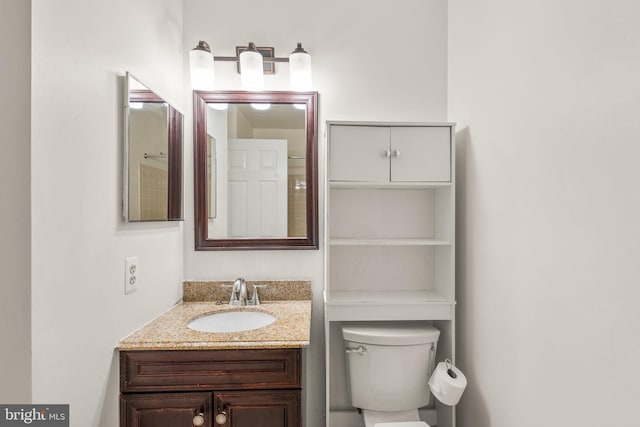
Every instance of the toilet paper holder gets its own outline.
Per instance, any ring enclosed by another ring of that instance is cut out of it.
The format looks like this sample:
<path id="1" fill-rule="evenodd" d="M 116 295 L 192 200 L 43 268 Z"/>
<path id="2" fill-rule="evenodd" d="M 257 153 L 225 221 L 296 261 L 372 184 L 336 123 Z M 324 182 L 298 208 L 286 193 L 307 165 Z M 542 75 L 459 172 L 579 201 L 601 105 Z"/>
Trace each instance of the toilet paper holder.
<path id="1" fill-rule="evenodd" d="M 447 374 L 452 378 L 457 378 L 457 374 L 452 369 L 454 366 L 451 360 L 447 358 L 446 360 L 445 358 L 445 365 L 447 370 Z"/>

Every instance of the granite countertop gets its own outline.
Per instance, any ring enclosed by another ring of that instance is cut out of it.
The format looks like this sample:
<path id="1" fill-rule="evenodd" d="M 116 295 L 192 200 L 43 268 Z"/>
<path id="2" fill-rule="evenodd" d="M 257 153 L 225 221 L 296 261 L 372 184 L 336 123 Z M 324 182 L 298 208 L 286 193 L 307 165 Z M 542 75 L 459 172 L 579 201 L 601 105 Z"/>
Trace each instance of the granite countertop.
<path id="1" fill-rule="evenodd" d="M 117 349 L 121 351 L 136 350 L 172 350 L 237 349 L 293 348 L 308 347 L 310 339 L 311 299 L 302 299 L 289 300 L 281 298 L 289 292 L 282 292 L 283 287 L 274 285 L 276 282 L 268 282 L 272 292 L 266 291 L 260 294 L 263 301 L 259 306 L 231 306 L 225 302 L 221 304 L 211 301 L 183 301 L 165 313 L 136 331 L 119 342 Z M 278 318 L 275 322 L 262 328 L 247 331 L 223 333 L 199 332 L 187 328 L 187 323 L 192 319 L 210 314 L 230 311 L 258 311 L 268 313 Z M 185 290 L 196 283 L 198 288 L 214 288 L 221 292 L 221 285 L 229 282 L 185 282 Z M 277 282 L 279 283 L 302 283 L 298 282 Z M 211 291 L 202 294 L 212 295 Z M 310 291 L 310 282 L 301 282 L 309 285 Z M 294 295 L 296 299 L 300 295 Z"/>

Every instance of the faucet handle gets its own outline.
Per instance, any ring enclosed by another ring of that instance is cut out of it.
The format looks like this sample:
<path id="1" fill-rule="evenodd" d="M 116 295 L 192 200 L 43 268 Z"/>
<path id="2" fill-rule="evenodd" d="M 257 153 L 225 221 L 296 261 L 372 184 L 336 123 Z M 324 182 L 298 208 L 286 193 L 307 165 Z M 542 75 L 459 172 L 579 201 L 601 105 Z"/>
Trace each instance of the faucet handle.
<path id="1" fill-rule="evenodd" d="M 223 288 L 231 289 L 231 294 L 229 302 L 229 304 L 234 305 L 239 301 L 237 293 L 237 289 L 235 283 L 232 285 L 221 285 L 222 289 Z"/>
<path id="2" fill-rule="evenodd" d="M 258 292 L 258 288 L 263 288 L 263 289 L 268 287 L 269 286 L 265 284 L 259 285 L 255 285 L 254 283 L 253 288 L 253 294 L 250 300 L 250 304 L 253 305 L 260 305 L 260 302 Z"/>

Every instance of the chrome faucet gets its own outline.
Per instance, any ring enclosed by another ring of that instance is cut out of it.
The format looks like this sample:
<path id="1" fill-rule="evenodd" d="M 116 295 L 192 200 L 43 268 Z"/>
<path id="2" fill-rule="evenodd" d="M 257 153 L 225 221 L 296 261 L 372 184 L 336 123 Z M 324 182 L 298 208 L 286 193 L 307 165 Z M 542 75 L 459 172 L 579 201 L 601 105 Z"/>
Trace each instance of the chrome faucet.
<path id="1" fill-rule="evenodd" d="M 235 280 L 232 289 L 232 293 L 230 301 L 230 305 L 238 305 L 243 306 L 247 305 L 247 294 L 246 283 L 244 278 L 239 278 Z"/>
<path id="2" fill-rule="evenodd" d="M 231 288 L 231 294 L 229 302 L 229 305 L 237 305 L 241 306 L 252 305 L 260 305 L 260 302 L 258 294 L 258 288 L 266 288 L 268 285 L 253 285 L 253 295 L 248 298 L 247 285 L 244 278 L 239 278 L 234 281 L 233 285 L 224 285 L 222 287 Z"/>
<path id="3" fill-rule="evenodd" d="M 247 305 L 247 289 L 245 280 L 242 278 L 238 278 L 234 284 L 234 285 L 239 282 L 238 289 L 239 296 L 238 300 L 238 305 L 242 306 Z"/>

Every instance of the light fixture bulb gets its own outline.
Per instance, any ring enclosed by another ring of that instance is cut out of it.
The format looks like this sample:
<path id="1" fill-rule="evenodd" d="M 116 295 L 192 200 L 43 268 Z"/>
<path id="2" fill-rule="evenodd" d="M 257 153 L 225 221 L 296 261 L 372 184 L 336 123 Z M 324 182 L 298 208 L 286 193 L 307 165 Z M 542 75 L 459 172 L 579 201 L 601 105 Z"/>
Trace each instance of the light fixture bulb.
<path id="1" fill-rule="evenodd" d="M 264 89 L 263 62 L 263 58 L 256 48 L 254 43 L 250 41 L 248 48 L 239 55 L 241 78 L 241 86 L 243 90 L 250 91 L 260 91 Z"/>
<path id="2" fill-rule="evenodd" d="M 189 52 L 190 66 L 191 85 L 193 90 L 214 90 L 214 59 L 209 46 L 207 42 L 203 41 L 199 41 L 198 45 Z"/>
<path id="3" fill-rule="evenodd" d="M 257 110 L 268 110 L 271 106 L 271 104 L 269 103 L 251 103 L 252 108 L 256 109 Z"/>
<path id="4" fill-rule="evenodd" d="M 312 83 L 311 62 L 311 56 L 302 48 L 302 44 L 298 42 L 296 49 L 290 54 L 289 59 L 290 85 L 292 91 L 306 91 L 311 90 Z"/>
<path id="5" fill-rule="evenodd" d="M 219 111 L 223 111 L 228 109 L 228 103 L 209 103 L 208 105 L 212 107 L 214 109 Z"/>

